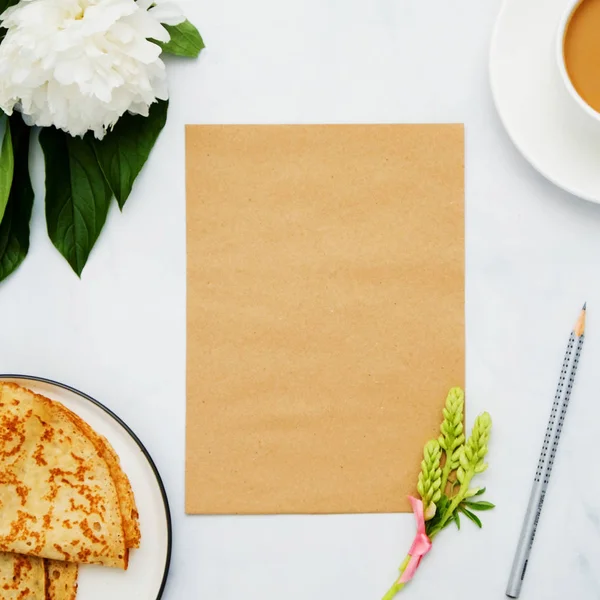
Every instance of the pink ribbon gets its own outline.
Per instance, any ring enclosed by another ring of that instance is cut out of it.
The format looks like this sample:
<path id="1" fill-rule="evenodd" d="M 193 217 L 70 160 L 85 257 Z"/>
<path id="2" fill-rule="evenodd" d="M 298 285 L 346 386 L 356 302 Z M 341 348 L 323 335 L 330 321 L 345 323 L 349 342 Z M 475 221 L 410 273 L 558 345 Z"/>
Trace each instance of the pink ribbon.
<path id="1" fill-rule="evenodd" d="M 426 533 L 423 504 L 419 499 L 409 496 L 409 500 L 411 504 L 417 523 L 417 531 L 409 552 L 410 559 L 406 567 L 399 580 L 399 583 L 406 583 L 412 579 L 423 557 L 430 551 L 432 544 Z"/>

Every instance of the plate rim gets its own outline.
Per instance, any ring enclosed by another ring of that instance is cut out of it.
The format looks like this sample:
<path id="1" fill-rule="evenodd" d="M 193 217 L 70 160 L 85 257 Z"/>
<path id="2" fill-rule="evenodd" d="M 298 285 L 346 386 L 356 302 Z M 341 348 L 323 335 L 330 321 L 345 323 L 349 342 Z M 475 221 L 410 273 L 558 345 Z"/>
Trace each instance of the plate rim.
<path id="1" fill-rule="evenodd" d="M 172 519 L 169 502 L 164 483 L 156 465 L 149 452 L 143 443 L 131 428 L 117 414 L 100 402 L 88 394 L 67 384 L 44 377 L 20 374 L 8 374 L 0 373 L 0 380 L 18 379 L 27 381 L 31 381 L 53 385 L 77 395 L 99 408 L 119 424 L 133 440 L 139 448 L 150 466 L 157 482 L 161 495 L 165 511 L 165 517 L 167 528 L 167 547 L 163 577 L 155 600 L 161 600 L 165 590 L 170 570 L 172 554 Z"/>
<path id="2" fill-rule="evenodd" d="M 500 23 L 504 13 L 507 10 L 510 0 L 503 0 L 495 19 L 489 44 L 488 59 L 488 82 L 490 87 L 493 103 L 504 130 L 511 142 L 524 159 L 542 176 L 555 186 L 573 196 L 592 203 L 600 204 L 600 196 L 596 197 L 582 191 L 576 187 L 572 187 L 566 184 L 561 182 L 538 164 L 537 160 L 532 157 L 530 153 L 526 151 L 516 139 L 511 128 L 507 124 L 504 113 L 500 106 L 497 90 L 493 76 L 495 52 L 500 28 Z"/>

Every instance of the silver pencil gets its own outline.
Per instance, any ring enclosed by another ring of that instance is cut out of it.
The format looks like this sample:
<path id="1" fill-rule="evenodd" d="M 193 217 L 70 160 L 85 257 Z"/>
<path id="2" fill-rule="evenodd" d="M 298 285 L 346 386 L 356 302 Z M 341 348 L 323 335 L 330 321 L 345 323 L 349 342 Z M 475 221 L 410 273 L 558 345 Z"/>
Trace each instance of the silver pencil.
<path id="1" fill-rule="evenodd" d="M 570 336 L 543 444 L 529 500 L 506 591 L 506 595 L 511 598 L 518 598 L 525 575 L 531 550 L 533 544 L 562 430 L 584 340 L 586 305 L 584 304 L 582 311 Z"/>

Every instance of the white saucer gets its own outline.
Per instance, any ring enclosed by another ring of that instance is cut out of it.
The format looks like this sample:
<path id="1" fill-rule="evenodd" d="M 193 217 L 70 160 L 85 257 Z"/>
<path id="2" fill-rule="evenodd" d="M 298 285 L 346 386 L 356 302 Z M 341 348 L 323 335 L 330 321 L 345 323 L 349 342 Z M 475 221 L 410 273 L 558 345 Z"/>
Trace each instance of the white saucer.
<path id="1" fill-rule="evenodd" d="M 559 75 L 556 57 L 556 39 L 560 20 L 569 6 L 569 0 L 505 0 L 497 20 L 492 40 L 490 58 L 490 83 L 497 110 L 510 138 L 523 155 L 541 174 L 560 187 L 584 199 L 600 203 L 600 134 L 581 121 Z"/>

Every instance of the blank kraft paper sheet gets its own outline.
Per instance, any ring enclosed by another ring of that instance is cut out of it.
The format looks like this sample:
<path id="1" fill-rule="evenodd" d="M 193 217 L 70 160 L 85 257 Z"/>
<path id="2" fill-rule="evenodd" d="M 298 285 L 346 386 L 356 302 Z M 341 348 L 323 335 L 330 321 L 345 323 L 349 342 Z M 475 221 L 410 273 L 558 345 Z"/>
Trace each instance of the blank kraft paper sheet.
<path id="1" fill-rule="evenodd" d="M 451 386 L 464 384 L 464 146 L 462 125 L 388 125 L 240 126 L 187 126 L 187 389 L 186 512 L 193 514 L 239 514 L 393 512 L 409 510 L 406 494 L 414 493 L 424 442 L 437 434 L 446 393 Z"/>

